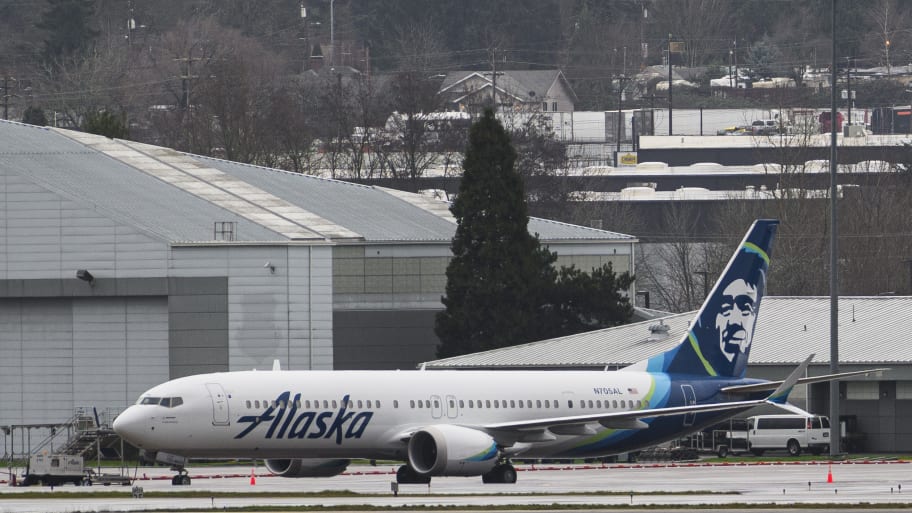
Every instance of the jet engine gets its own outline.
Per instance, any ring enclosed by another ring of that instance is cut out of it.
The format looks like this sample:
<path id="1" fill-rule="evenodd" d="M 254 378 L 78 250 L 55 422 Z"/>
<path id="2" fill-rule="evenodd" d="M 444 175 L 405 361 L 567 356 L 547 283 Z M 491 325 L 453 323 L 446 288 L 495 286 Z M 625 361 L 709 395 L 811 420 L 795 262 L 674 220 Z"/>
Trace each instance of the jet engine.
<path id="1" fill-rule="evenodd" d="M 282 477 L 294 478 L 313 477 L 331 477 L 339 474 L 346 470 L 350 460 L 344 459 L 265 459 L 265 467 L 271 472 Z"/>
<path id="2" fill-rule="evenodd" d="M 411 436 L 408 445 L 408 459 L 410 467 L 423 476 L 474 476 L 483 474 L 491 470 L 497 464 L 499 453 L 496 443 L 490 435 L 475 429 L 451 425 L 435 425 L 420 429 Z"/>

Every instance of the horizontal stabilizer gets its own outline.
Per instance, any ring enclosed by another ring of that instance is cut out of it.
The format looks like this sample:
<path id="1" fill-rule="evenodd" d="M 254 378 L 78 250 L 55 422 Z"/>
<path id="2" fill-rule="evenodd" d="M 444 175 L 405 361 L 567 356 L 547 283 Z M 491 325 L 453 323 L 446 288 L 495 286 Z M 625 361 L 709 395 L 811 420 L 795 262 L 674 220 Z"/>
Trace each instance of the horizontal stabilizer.
<path id="1" fill-rule="evenodd" d="M 798 379 L 796 385 L 801 385 L 838 380 L 854 376 L 880 376 L 885 371 L 891 370 L 888 368 L 876 368 L 866 370 L 816 376 Z M 746 385 L 736 385 L 722 388 L 721 391 L 728 393 L 746 393 L 773 390 L 779 387 L 784 381 L 770 381 L 766 382 Z"/>
<path id="2" fill-rule="evenodd" d="M 771 403 L 776 404 L 786 404 L 789 395 L 801 376 L 805 374 L 810 363 L 816 354 L 811 354 L 782 382 L 766 400 Z"/>

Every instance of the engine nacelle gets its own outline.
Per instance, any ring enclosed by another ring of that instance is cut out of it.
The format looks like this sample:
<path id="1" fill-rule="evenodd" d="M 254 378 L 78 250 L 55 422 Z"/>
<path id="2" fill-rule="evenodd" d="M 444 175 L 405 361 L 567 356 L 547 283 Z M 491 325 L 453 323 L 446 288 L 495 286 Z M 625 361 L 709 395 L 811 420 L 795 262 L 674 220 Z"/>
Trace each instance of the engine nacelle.
<path id="1" fill-rule="evenodd" d="M 496 444 L 492 437 L 485 433 L 471 428 L 449 425 L 435 425 L 423 428 L 412 435 L 408 445 L 408 460 L 411 468 L 422 476 L 472 476 L 484 474 L 496 465 L 499 454 Z"/>
<path id="2" fill-rule="evenodd" d="M 282 477 L 294 478 L 313 477 L 331 477 L 339 474 L 346 470 L 350 460 L 344 459 L 265 459 L 265 467 L 271 472 Z"/>

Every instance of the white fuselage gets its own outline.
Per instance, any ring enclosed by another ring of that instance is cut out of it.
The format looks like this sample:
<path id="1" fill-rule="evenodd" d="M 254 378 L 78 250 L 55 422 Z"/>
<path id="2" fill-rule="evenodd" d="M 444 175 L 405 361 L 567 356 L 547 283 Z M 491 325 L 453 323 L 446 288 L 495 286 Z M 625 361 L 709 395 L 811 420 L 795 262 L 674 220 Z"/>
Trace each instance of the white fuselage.
<path id="1" fill-rule="evenodd" d="M 174 380 L 151 389 L 116 420 L 116 429 L 130 442 L 148 451 L 162 451 L 187 457 L 332 458 L 404 458 L 407 438 L 413 430 L 441 423 L 485 429 L 498 423 L 577 416 L 586 414 L 648 409 L 668 402 L 668 375 L 642 372 L 540 371 L 253 371 L 201 375 Z M 516 444 L 523 457 L 555 457 L 612 434 L 596 422 L 546 434 L 554 440 L 531 444 Z M 178 406 L 163 406 L 157 398 L 171 398 Z M 603 442 L 598 452 L 606 453 Z"/>

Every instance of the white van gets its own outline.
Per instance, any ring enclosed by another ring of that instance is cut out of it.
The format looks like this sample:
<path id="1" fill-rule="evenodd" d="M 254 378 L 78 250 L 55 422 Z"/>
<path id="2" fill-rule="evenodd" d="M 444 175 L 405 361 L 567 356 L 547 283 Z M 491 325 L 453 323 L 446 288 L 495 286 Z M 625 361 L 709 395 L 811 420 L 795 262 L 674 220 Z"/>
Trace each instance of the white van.
<path id="1" fill-rule="evenodd" d="M 830 425 L 827 417 L 813 415 L 809 416 L 783 414 L 785 415 L 760 415 L 747 418 L 747 441 L 749 450 L 756 456 L 762 455 L 765 450 L 786 450 L 791 456 L 798 456 L 803 450 L 807 450 L 813 454 L 821 454 L 829 448 L 829 431 Z"/>

